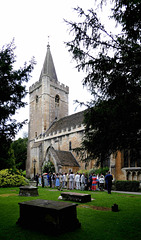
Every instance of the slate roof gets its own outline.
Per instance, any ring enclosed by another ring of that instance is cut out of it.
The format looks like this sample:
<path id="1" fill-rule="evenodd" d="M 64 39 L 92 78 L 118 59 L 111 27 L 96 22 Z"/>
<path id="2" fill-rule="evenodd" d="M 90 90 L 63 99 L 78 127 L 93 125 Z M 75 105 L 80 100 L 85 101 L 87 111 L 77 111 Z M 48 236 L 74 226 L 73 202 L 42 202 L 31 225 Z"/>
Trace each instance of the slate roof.
<path id="1" fill-rule="evenodd" d="M 71 166 L 76 167 L 80 167 L 78 163 L 72 153 L 68 151 L 64 151 L 56 150 L 55 149 L 51 147 L 50 150 L 52 154 L 53 154 L 57 162 L 63 166 L 68 166 L 73 167 Z"/>
<path id="2" fill-rule="evenodd" d="M 84 113 L 86 111 L 82 111 L 77 113 L 76 113 L 65 117 L 58 120 L 55 120 L 46 132 L 45 134 L 48 136 L 50 134 L 54 132 L 58 132 L 56 131 L 62 132 L 60 131 L 67 129 L 65 128 L 71 129 L 71 127 L 75 128 L 77 126 L 81 126 L 82 123 L 83 125 Z"/>
<path id="3" fill-rule="evenodd" d="M 56 82 L 58 81 L 56 72 L 55 67 L 53 61 L 52 55 L 51 54 L 50 47 L 51 46 L 47 45 L 47 51 L 44 62 L 40 77 L 41 80 L 42 75 L 46 75 L 49 76 L 51 80 Z"/>

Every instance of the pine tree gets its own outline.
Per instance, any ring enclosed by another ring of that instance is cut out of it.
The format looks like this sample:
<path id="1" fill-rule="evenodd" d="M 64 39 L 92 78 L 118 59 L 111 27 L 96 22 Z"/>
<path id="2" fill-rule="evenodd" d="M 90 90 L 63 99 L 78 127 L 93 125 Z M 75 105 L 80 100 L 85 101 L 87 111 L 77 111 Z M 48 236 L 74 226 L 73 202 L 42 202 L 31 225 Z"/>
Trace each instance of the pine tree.
<path id="1" fill-rule="evenodd" d="M 16 61 L 16 57 L 14 54 L 15 47 L 14 42 L 13 40 L 11 43 L 7 45 L 2 47 L 0 51 L 0 144 L 1 148 L 0 155 L 0 169 L 4 168 L 9 167 L 8 158 L 9 160 L 9 150 L 12 139 L 14 138 L 17 133 L 21 128 L 25 122 L 24 120 L 21 124 L 21 122 L 17 122 L 14 118 L 12 118 L 15 114 L 17 109 L 18 109 L 25 106 L 26 104 L 23 100 L 27 93 L 25 84 L 30 78 L 30 73 L 32 72 L 34 64 L 34 60 L 33 59 L 29 65 L 25 63 L 23 68 L 17 69 L 19 70 L 14 70 L 14 65 Z"/>
<path id="2" fill-rule="evenodd" d="M 74 37 L 71 41 L 66 43 L 73 57 L 77 62 L 77 67 L 79 71 L 81 70 L 85 71 L 86 76 L 83 80 L 83 85 L 88 87 L 94 99 L 89 103 L 89 107 L 85 114 L 84 121 L 86 128 L 81 150 L 86 150 L 88 153 L 88 157 L 95 158 L 100 162 L 102 167 L 104 161 L 109 158 L 110 154 L 123 149 L 135 149 L 139 150 L 141 146 L 141 63 L 141 59 L 140 55 L 141 51 L 141 2 L 138 0 L 113 0 L 114 5 L 111 18 L 115 20 L 116 24 L 120 24 L 122 29 L 120 33 L 116 35 L 106 31 L 105 27 L 100 22 L 95 11 L 91 9 L 85 12 L 79 7 L 74 10 L 78 11 L 80 22 L 67 22 Z"/>

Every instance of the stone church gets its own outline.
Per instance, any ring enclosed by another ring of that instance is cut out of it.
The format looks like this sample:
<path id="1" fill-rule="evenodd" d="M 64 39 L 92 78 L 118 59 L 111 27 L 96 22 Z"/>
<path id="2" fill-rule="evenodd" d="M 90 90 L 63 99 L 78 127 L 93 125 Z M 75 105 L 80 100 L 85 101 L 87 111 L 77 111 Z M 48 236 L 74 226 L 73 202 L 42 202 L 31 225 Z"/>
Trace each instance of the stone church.
<path id="1" fill-rule="evenodd" d="M 77 172 L 80 168 L 80 163 L 76 155 L 72 150 L 74 148 L 80 146 L 81 141 L 84 131 L 83 120 L 83 116 L 84 112 L 80 112 L 72 115 L 68 115 L 68 110 L 69 104 L 68 99 L 69 91 L 69 87 L 62 84 L 58 81 L 56 72 L 51 53 L 49 44 L 48 46 L 44 62 L 39 81 L 32 85 L 29 89 L 29 127 L 28 136 L 29 140 L 28 145 L 28 154 L 26 166 L 27 177 L 33 177 L 34 173 L 34 159 L 36 162 L 36 172 L 41 173 L 42 169 L 44 163 L 51 161 L 54 165 L 56 172 L 64 172 L 72 171 Z"/>
<path id="2" fill-rule="evenodd" d="M 49 45 L 48 45 L 44 62 L 39 80 L 29 88 L 29 117 L 28 140 L 28 149 L 26 165 L 26 171 L 27 177 L 33 177 L 34 175 L 35 167 L 37 172 L 41 174 L 43 165 L 49 161 L 51 161 L 54 165 L 56 172 L 67 172 L 71 171 L 75 172 L 81 169 L 86 169 L 85 163 L 81 161 L 73 149 L 77 147 L 80 147 L 85 128 L 83 124 L 84 111 L 69 115 L 68 114 L 69 100 L 68 102 L 69 87 L 59 82 L 57 76 Z M 141 151 L 139 151 L 137 156 L 131 157 L 131 153 L 127 152 L 119 152 L 110 156 L 108 166 L 116 180 L 141 180 Z M 87 169 L 92 169 L 94 166 L 94 161 L 90 161 L 87 166 Z"/>

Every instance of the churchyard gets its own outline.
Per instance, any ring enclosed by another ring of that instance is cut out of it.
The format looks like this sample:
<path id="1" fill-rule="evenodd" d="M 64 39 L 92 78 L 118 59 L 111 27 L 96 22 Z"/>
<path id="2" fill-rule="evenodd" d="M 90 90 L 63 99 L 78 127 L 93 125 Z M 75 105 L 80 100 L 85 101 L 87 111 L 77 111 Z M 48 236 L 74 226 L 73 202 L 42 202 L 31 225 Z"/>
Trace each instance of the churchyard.
<path id="1" fill-rule="evenodd" d="M 79 191 L 74 190 L 73 192 L 91 194 L 91 202 L 82 203 L 78 203 L 76 208 L 77 212 L 77 218 L 81 224 L 81 228 L 76 229 L 75 231 L 69 232 L 64 233 L 60 235 L 54 235 L 54 232 L 49 233 L 44 233 L 40 230 L 36 229 L 25 228 L 17 224 L 16 223 L 19 218 L 20 212 L 18 203 L 39 199 L 56 201 L 63 202 L 63 200 L 58 198 L 63 193 L 55 189 L 45 188 L 39 187 L 38 190 L 39 196 L 33 197 L 23 196 L 19 196 L 19 188 L 18 187 L 14 188 L 0 188 L 0 239 L 5 240 L 38 240 L 46 240 L 44 239 L 53 240 L 62 240 L 83 239 L 87 240 L 91 239 L 98 240 L 104 239 L 105 240 L 122 240 L 141 239 L 141 195 L 137 195 L 121 193 L 112 193 L 111 195 L 106 192 L 97 192 Z M 115 212 L 111 211 L 113 204 L 118 204 L 119 211 Z"/>

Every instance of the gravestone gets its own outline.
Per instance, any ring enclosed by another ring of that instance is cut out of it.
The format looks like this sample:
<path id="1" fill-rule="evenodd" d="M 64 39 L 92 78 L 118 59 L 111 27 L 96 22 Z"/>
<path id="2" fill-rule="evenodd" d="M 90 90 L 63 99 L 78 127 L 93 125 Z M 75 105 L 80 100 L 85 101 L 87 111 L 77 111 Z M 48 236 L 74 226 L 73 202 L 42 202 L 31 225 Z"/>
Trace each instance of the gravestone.
<path id="1" fill-rule="evenodd" d="M 116 204 L 115 203 L 112 207 L 112 211 L 114 212 L 118 212 L 119 210 L 118 209 L 118 205 Z"/>
<path id="2" fill-rule="evenodd" d="M 33 186 L 23 186 L 19 187 L 20 191 L 19 192 L 19 196 L 38 196 L 38 188 Z"/>
<path id="3" fill-rule="evenodd" d="M 55 201 L 38 199 L 36 200 L 28 201 L 19 203 L 20 211 L 20 217 L 17 222 L 19 224 L 22 226 L 30 228 L 34 228 L 37 230 L 41 230 L 44 232 L 55 234 L 61 233 L 63 232 L 75 230 L 75 229 L 80 227 L 81 225 L 78 220 L 77 217 L 76 208 L 77 204 L 73 203 Z"/>
<path id="4" fill-rule="evenodd" d="M 61 195 L 63 200 L 66 200 L 71 201 L 84 203 L 92 201 L 91 200 L 91 195 L 89 194 L 78 193 L 70 192 L 62 192 Z"/>
<path id="5" fill-rule="evenodd" d="M 30 186 L 35 186 L 36 188 L 37 184 L 37 181 L 33 180 L 30 180 L 29 183 Z"/>

